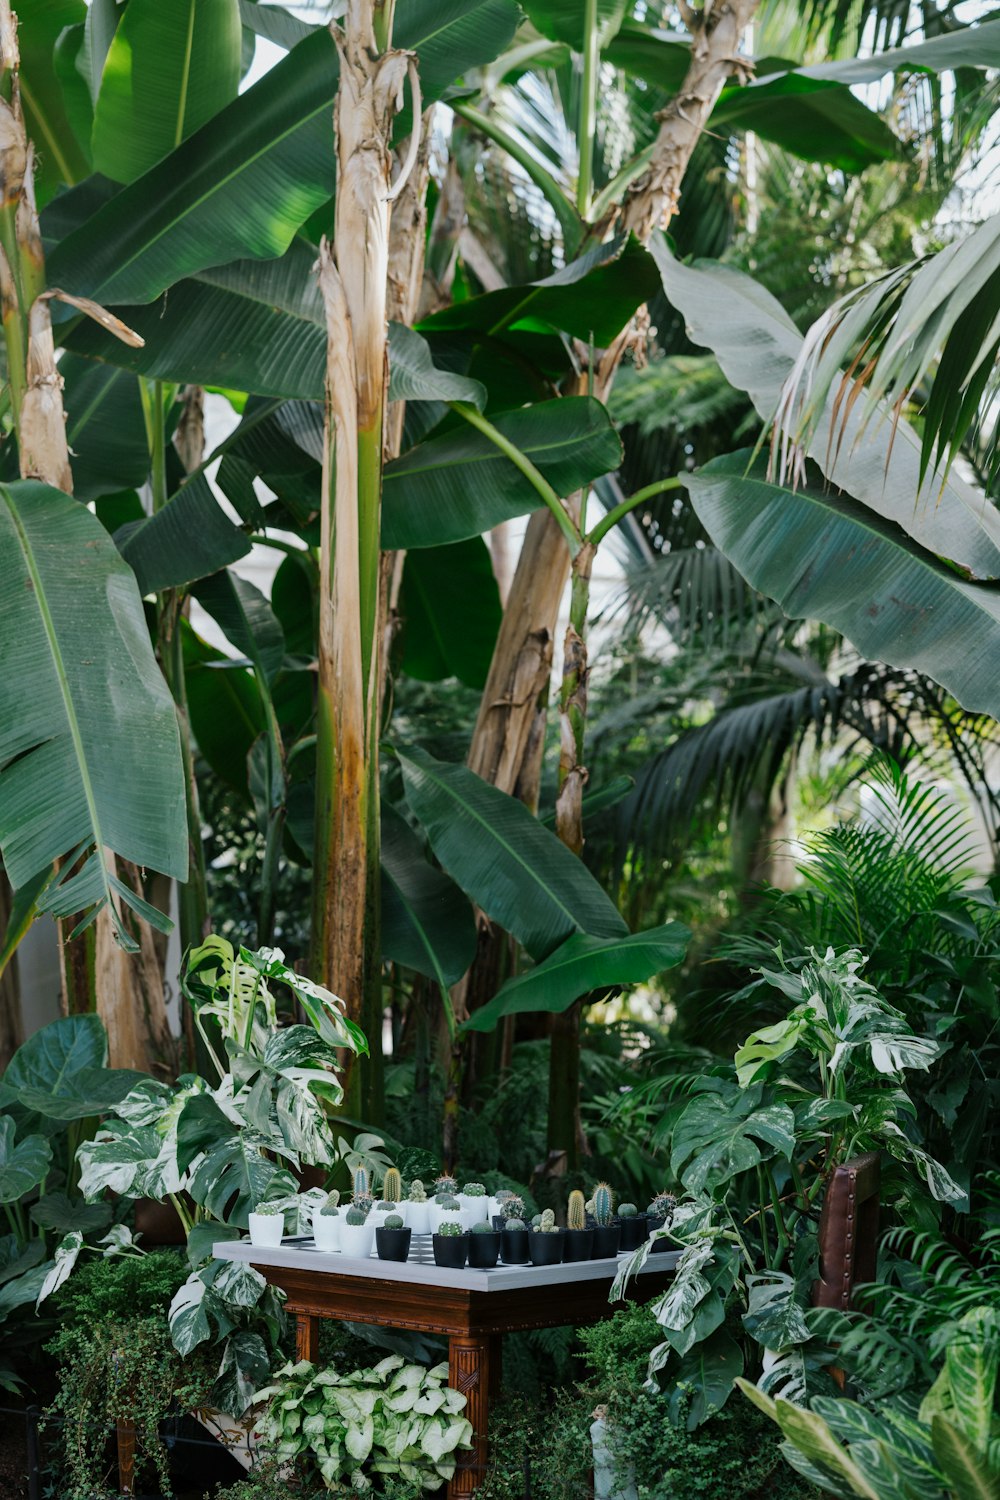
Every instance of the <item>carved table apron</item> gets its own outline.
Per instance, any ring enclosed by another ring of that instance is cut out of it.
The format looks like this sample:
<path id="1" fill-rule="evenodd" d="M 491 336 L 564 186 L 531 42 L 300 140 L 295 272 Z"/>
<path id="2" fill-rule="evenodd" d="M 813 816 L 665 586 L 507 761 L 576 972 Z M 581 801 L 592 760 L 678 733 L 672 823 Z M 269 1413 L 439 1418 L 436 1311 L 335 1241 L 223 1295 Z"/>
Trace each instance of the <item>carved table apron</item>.
<path id="1" fill-rule="evenodd" d="M 327 1318 L 444 1335 L 449 1339 L 449 1384 L 467 1397 L 466 1414 L 474 1430 L 474 1448 L 458 1454 L 458 1468 L 448 1488 L 449 1500 L 473 1495 L 486 1471 L 489 1403 L 500 1387 L 502 1336 L 505 1332 L 597 1322 L 615 1310 L 607 1298 L 622 1258 L 543 1267 L 501 1265 L 491 1271 L 451 1270 L 423 1264 L 354 1259 L 338 1254 L 325 1254 L 288 1244 L 269 1250 L 242 1241 L 215 1244 L 214 1258 L 250 1262 L 271 1284 L 285 1292 L 287 1311 L 296 1318 L 298 1358 L 319 1361 L 319 1319 Z M 670 1252 L 651 1256 L 629 1285 L 629 1297 L 645 1302 L 662 1292 L 671 1280 L 679 1254 Z"/>

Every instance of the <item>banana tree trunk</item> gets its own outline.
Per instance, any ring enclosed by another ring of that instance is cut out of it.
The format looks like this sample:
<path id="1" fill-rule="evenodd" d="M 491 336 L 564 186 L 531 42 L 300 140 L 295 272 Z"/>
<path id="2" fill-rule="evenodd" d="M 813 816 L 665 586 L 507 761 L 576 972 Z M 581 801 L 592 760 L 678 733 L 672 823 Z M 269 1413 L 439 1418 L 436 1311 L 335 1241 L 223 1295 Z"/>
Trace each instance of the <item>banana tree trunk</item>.
<path id="1" fill-rule="evenodd" d="M 4 71 L 11 83 L 9 102 L 0 99 L 0 297 L 21 477 L 40 480 L 72 494 L 72 481 L 62 397 L 45 282 L 45 264 L 34 193 L 33 147 L 27 140 L 21 104 L 16 22 L 8 0 L 0 0 L 0 47 Z M 110 911 L 100 910 L 93 927 L 74 940 L 67 937 L 76 923 L 70 918 L 61 923 L 62 1000 L 65 1010 L 98 1012 L 108 1033 L 110 1065 L 152 1071 L 161 1060 L 169 1063 L 172 1046 L 166 1014 L 163 976 L 148 926 L 135 924 L 120 907 L 117 916 L 134 930 L 141 951 L 130 959 L 117 944 Z M 118 860 L 118 875 L 139 891 L 139 871 Z"/>
<path id="2" fill-rule="evenodd" d="M 387 385 L 387 291 L 392 123 L 409 66 L 408 54 L 390 49 L 391 14 L 371 0 L 349 0 L 343 27 L 331 27 L 340 57 L 340 79 L 334 118 L 337 159 L 335 242 L 320 247 L 319 278 L 327 322 L 326 418 L 321 536 L 316 824 L 312 950 L 314 977 L 340 995 L 367 1035 L 372 1054 L 368 1065 L 352 1060 L 345 1076 L 345 1113 L 377 1122 L 382 1112 L 382 1000 L 379 916 L 379 733 L 380 661 L 384 628 L 379 541 L 384 426 Z"/>

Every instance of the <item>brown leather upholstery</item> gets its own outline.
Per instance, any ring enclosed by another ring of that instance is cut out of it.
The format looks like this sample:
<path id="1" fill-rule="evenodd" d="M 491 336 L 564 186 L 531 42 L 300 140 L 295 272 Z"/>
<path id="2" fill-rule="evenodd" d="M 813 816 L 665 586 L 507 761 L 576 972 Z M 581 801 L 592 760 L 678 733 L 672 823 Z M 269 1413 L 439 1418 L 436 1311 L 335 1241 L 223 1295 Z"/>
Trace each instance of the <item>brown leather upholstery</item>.
<path id="1" fill-rule="evenodd" d="M 820 1275 L 813 1288 L 813 1305 L 847 1311 L 852 1305 L 854 1285 L 875 1281 L 878 1232 L 881 1165 L 879 1153 L 872 1152 L 855 1158 L 834 1169 L 826 1190 L 819 1227 Z"/>

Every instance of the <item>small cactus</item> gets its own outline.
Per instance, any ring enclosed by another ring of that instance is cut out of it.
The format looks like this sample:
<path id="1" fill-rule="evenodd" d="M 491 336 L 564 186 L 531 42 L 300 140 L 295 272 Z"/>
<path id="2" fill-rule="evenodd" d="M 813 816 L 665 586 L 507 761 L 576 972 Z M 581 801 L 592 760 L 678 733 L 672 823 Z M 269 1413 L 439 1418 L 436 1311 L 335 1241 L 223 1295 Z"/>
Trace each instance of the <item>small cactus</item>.
<path id="1" fill-rule="evenodd" d="M 567 1227 L 571 1230 L 584 1230 L 586 1227 L 584 1195 L 580 1190 L 575 1190 L 570 1193 L 567 1210 Z"/>
<path id="2" fill-rule="evenodd" d="M 456 1237 L 460 1235 L 464 1232 L 460 1223 L 454 1222 L 447 1222 L 440 1225 L 437 1234 L 446 1237 Z"/>
<path id="3" fill-rule="evenodd" d="M 408 1197 L 410 1202 L 419 1203 L 426 1203 L 427 1199 L 427 1195 L 425 1187 L 422 1181 L 418 1179 L 414 1179 L 410 1185 Z"/>
<path id="4" fill-rule="evenodd" d="M 618 1217 L 621 1219 L 636 1217 L 638 1212 L 636 1205 L 632 1203 L 621 1203 L 618 1209 Z"/>
<path id="5" fill-rule="evenodd" d="M 395 1204 L 400 1202 L 402 1198 L 402 1183 L 400 1173 L 394 1166 L 386 1171 L 382 1186 L 382 1196 L 384 1200 Z"/>
<path id="6" fill-rule="evenodd" d="M 261 1203 L 256 1206 L 254 1211 L 257 1215 L 266 1216 L 276 1216 L 284 1212 L 277 1203 Z"/>
<path id="7" fill-rule="evenodd" d="M 527 1227 L 523 1219 L 516 1217 L 506 1218 L 504 1224 L 504 1228 L 509 1231 L 524 1231 Z"/>
<path id="8" fill-rule="evenodd" d="M 445 1194 L 452 1195 L 459 1190 L 457 1180 L 452 1175 L 443 1174 L 435 1180 L 434 1186 L 436 1194 Z"/>
<path id="9" fill-rule="evenodd" d="M 613 1209 L 613 1197 L 612 1190 L 608 1184 L 601 1182 L 596 1185 L 593 1192 L 593 1206 L 592 1211 L 596 1224 L 600 1227 L 605 1227 L 611 1224 Z"/>
<path id="10" fill-rule="evenodd" d="M 370 1193 L 366 1193 L 360 1194 L 356 1192 L 353 1196 L 352 1201 L 352 1205 L 366 1216 L 373 1209 L 373 1199 Z"/>
<path id="11" fill-rule="evenodd" d="M 461 1206 L 453 1199 L 444 1201 L 440 1206 L 442 1213 L 450 1215 L 459 1215 L 461 1212 Z"/>
<path id="12" fill-rule="evenodd" d="M 484 1184 L 477 1182 L 469 1182 L 463 1186 L 462 1191 L 465 1196 L 476 1198 L 486 1197 L 486 1190 Z"/>
<path id="13" fill-rule="evenodd" d="M 366 1214 L 355 1206 L 348 1210 L 346 1217 L 346 1224 L 350 1227 L 360 1227 L 364 1225 L 366 1221 Z"/>
<path id="14" fill-rule="evenodd" d="M 553 1210 L 547 1209 L 538 1217 L 538 1222 L 533 1225 L 535 1232 L 546 1234 L 559 1234 L 559 1229 L 555 1222 L 555 1215 Z"/>
<path id="15" fill-rule="evenodd" d="M 509 1189 L 499 1189 L 494 1196 L 498 1204 L 502 1204 L 516 1195 Z"/>
<path id="16" fill-rule="evenodd" d="M 397 1214 L 390 1214 L 386 1219 L 383 1227 L 386 1229 L 396 1230 L 400 1230 L 404 1228 L 403 1218 Z"/>
<path id="17" fill-rule="evenodd" d="M 667 1227 L 671 1223 L 677 1204 L 676 1196 L 668 1192 L 662 1192 L 657 1194 L 649 1205 L 647 1211 L 650 1217 L 665 1220 Z"/>
<path id="18" fill-rule="evenodd" d="M 367 1169 L 363 1167 L 358 1167 L 353 1174 L 353 1196 L 366 1195 L 370 1195 L 370 1181 Z"/>
<path id="19" fill-rule="evenodd" d="M 394 1211 L 397 1206 L 396 1200 L 387 1199 L 383 1199 L 378 1201 L 375 1205 L 376 1211 L 389 1212 Z"/>
<path id="20" fill-rule="evenodd" d="M 494 1233 L 492 1225 L 484 1221 L 481 1221 L 474 1224 L 470 1233 L 481 1235 Z"/>
<path id="21" fill-rule="evenodd" d="M 522 1220 L 526 1211 L 524 1201 L 512 1192 L 501 1204 L 501 1215 L 506 1222 L 513 1219 Z"/>
<path id="22" fill-rule="evenodd" d="M 329 1217 L 338 1216 L 339 1211 L 338 1207 L 340 1199 L 340 1194 L 336 1189 L 329 1193 L 320 1210 L 320 1215 Z"/>
<path id="23" fill-rule="evenodd" d="M 445 1194 L 440 1194 L 435 1196 L 435 1203 L 441 1208 L 447 1211 L 460 1211 L 460 1205 L 455 1197 Z"/>

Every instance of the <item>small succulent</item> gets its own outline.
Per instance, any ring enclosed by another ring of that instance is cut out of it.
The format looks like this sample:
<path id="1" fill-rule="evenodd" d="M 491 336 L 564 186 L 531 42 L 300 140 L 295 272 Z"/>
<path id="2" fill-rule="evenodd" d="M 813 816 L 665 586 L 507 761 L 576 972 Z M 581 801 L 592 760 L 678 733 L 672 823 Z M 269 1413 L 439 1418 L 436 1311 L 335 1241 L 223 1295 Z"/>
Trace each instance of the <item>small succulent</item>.
<path id="1" fill-rule="evenodd" d="M 508 1222 L 513 1219 L 523 1220 L 526 1210 L 524 1202 L 521 1198 L 512 1193 L 501 1203 L 501 1216 Z"/>
<path id="2" fill-rule="evenodd" d="M 523 1219 L 517 1217 L 505 1218 L 504 1228 L 509 1231 L 524 1231 L 527 1227 Z"/>
<path id="3" fill-rule="evenodd" d="M 454 1196 L 446 1194 L 440 1194 L 435 1196 L 435 1203 L 442 1209 L 449 1212 L 456 1211 L 460 1211 L 460 1205 Z"/>
<path id="4" fill-rule="evenodd" d="M 545 1234 L 559 1234 L 559 1228 L 555 1222 L 555 1215 L 553 1210 L 547 1209 L 538 1218 L 537 1222 L 533 1221 L 533 1229 L 537 1232 Z"/>
<path id="5" fill-rule="evenodd" d="M 366 1221 L 366 1214 L 355 1206 L 348 1210 L 346 1217 L 346 1225 L 350 1227 L 360 1227 L 364 1225 Z"/>
<path id="6" fill-rule="evenodd" d="M 399 1230 L 404 1228 L 403 1220 L 401 1216 L 393 1213 L 389 1215 L 386 1219 L 383 1227 L 386 1229 Z"/>
<path id="7" fill-rule="evenodd" d="M 259 1203 L 254 1211 L 257 1215 L 264 1216 L 276 1216 L 283 1213 L 282 1207 L 275 1203 Z"/>
<path id="8" fill-rule="evenodd" d="M 672 1220 L 677 1204 L 676 1196 L 668 1192 L 661 1192 L 656 1195 L 648 1206 L 647 1212 L 652 1218 L 665 1220 L 668 1225 Z"/>
<path id="9" fill-rule="evenodd" d="M 462 1191 L 465 1196 L 475 1198 L 486 1197 L 486 1189 L 483 1183 L 475 1182 L 469 1182 L 464 1185 Z"/>
<path id="10" fill-rule="evenodd" d="M 485 1221 L 481 1221 L 474 1224 L 470 1233 L 481 1235 L 494 1233 L 493 1226 Z"/>
<path id="11" fill-rule="evenodd" d="M 374 1201 L 370 1193 L 364 1193 L 360 1194 L 355 1192 L 352 1198 L 352 1206 L 362 1213 L 366 1216 L 372 1210 Z"/>
<path id="12" fill-rule="evenodd" d="M 611 1187 L 602 1181 L 595 1186 L 592 1197 L 592 1206 L 591 1210 L 596 1224 L 600 1227 L 605 1227 L 611 1224 L 613 1211 L 613 1195 Z"/>
<path id="13" fill-rule="evenodd" d="M 532 1228 L 536 1228 L 540 1227 L 542 1219 L 542 1215 L 540 1212 L 533 1216 L 530 1222 Z"/>
<path id="14" fill-rule="evenodd" d="M 381 1199 L 374 1206 L 377 1211 L 386 1211 L 391 1212 L 395 1210 L 397 1206 L 397 1200 L 391 1199 Z"/>
<path id="15" fill-rule="evenodd" d="M 456 1178 L 447 1174 L 443 1174 L 435 1179 L 434 1187 L 437 1194 L 445 1194 L 452 1195 L 458 1191 L 458 1183 Z"/>
<path id="16" fill-rule="evenodd" d="M 410 1184 L 408 1196 L 409 1201 L 416 1203 L 425 1203 L 427 1200 L 427 1193 L 423 1182 L 418 1179 L 414 1179 Z"/>
<path id="17" fill-rule="evenodd" d="M 339 1191 L 334 1190 L 329 1193 L 320 1210 L 321 1216 L 328 1217 L 338 1216 L 339 1212 L 338 1206 L 340 1199 Z"/>
<path id="18" fill-rule="evenodd" d="M 618 1217 L 621 1219 L 636 1217 L 638 1211 L 635 1204 L 628 1202 L 619 1205 L 618 1212 Z"/>
<path id="19" fill-rule="evenodd" d="M 575 1190 L 570 1193 L 567 1209 L 567 1228 L 572 1231 L 582 1230 L 586 1228 L 585 1208 L 584 1195 L 580 1190 Z"/>
<path id="20" fill-rule="evenodd" d="M 396 1204 L 402 1200 L 402 1183 L 400 1173 L 394 1166 L 386 1171 L 382 1185 L 382 1196 L 384 1200 Z"/>
<path id="21" fill-rule="evenodd" d="M 437 1232 L 439 1235 L 447 1237 L 455 1237 L 459 1236 L 464 1232 L 460 1223 L 454 1222 L 446 1222 L 440 1226 Z"/>
<path id="22" fill-rule="evenodd" d="M 494 1196 L 498 1204 L 502 1204 L 516 1195 L 509 1189 L 499 1189 Z"/>

